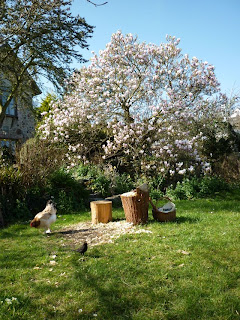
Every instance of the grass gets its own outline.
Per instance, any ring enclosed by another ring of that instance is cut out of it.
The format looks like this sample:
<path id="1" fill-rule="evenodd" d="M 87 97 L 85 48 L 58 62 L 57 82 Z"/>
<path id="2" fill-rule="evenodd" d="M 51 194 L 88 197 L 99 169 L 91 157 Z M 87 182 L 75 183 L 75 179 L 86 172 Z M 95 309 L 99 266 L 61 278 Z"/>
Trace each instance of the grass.
<path id="1" fill-rule="evenodd" d="M 114 244 L 107 244 L 90 248 L 83 258 L 71 250 L 69 242 L 57 232 L 48 237 L 37 230 L 30 228 L 28 223 L 18 223 L 0 231 L 0 319 L 4 320 L 15 319 L 99 319 L 103 320 L 134 319 L 178 319 L 187 320 L 194 319 L 215 320 L 240 319 L 240 243 L 239 234 L 240 204 L 239 199 L 228 196 L 225 200 L 221 198 L 213 200 L 177 201 L 177 221 L 173 223 L 160 223 L 150 220 L 146 226 L 138 226 L 153 232 L 125 235 L 116 240 Z M 56 231 L 67 225 L 91 219 L 88 211 L 83 213 L 64 215 L 59 217 L 53 229 Z M 113 216 L 116 220 L 124 217 L 123 211 L 114 209 Z M 54 260 L 56 264 L 49 262 Z"/>

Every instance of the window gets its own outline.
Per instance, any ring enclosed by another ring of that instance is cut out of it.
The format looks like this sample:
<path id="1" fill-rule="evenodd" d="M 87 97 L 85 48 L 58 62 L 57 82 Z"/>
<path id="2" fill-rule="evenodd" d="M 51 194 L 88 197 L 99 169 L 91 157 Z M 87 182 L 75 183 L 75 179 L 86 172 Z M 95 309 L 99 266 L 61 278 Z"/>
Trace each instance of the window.
<path id="1" fill-rule="evenodd" d="M 16 107 L 15 100 L 16 99 L 12 98 L 9 105 L 6 110 L 6 115 L 16 116 Z M 2 103 L 3 105 L 6 101 L 8 97 L 8 95 L 9 93 L 5 91 L 5 92 L 2 93 Z"/>
<path id="2" fill-rule="evenodd" d="M 0 147 L 7 147 L 13 151 L 15 151 L 16 145 L 16 141 L 12 140 L 1 140 L 0 143 Z"/>

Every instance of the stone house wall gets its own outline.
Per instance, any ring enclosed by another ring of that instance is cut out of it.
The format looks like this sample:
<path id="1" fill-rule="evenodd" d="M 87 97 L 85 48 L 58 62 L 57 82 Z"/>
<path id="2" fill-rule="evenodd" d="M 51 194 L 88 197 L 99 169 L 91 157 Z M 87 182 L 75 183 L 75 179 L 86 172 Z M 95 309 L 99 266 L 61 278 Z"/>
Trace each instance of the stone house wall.
<path id="1" fill-rule="evenodd" d="M 20 97 L 13 100 L 7 110 L 5 118 L 1 127 L 0 128 L 0 146 L 6 145 L 10 147 L 15 147 L 16 143 L 23 143 L 34 135 L 35 127 L 35 121 L 32 106 L 32 102 L 33 96 L 41 93 L 39 89 L 34 92 L 32 92 L 29 90 L 24 93 L 24 98 Z M 5 82 L 6 85 L 5 88 L 1 88 L 0 97 L 2 101 L 6 98 L 7 94 L 7 88 L 9 88 L 9 83 Z"/>

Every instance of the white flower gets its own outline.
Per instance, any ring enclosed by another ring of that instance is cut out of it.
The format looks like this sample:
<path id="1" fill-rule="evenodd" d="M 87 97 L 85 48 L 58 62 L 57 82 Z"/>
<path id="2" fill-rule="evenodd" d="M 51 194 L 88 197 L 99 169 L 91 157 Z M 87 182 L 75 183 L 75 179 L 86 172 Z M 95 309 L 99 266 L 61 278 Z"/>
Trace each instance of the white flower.
<path id="1" fill-rule="evenodd" d="M 178 173 L 182 175 L 186 173 L 186 169 L 182 169 L 181 171 L 180 169 Z"/>
<path id="2" fill-rule="evenodd" d="M 195 171 L 194 170 L 194 167 L 192 166 L 190 166 L 188 170 L 191 172 Z"/>
<path id="3" fill-rule="evenodd" d="M 12 300 L 8 298 L 7 299 L 6 297 L 5 302 L 10 305 L 11 303 L 12 305 Z"/>

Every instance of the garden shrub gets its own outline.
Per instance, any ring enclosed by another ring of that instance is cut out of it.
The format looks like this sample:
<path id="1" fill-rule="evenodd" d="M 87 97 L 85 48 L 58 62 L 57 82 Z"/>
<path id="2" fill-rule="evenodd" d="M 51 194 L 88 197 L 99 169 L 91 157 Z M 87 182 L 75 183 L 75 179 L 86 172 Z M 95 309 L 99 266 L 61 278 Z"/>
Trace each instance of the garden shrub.
<path id="1" fill-rule="evenodd" d="M 170 198 L 179 199 L 184 199 L 205 198 L 212 197 L 220 192 L 229 191 L 230 189 L 230 185 L 220 177 L 212 176 L 203 176 L 205 177 L 197 178 L 185 179 L 181 182 L 178 182 L 175 187 L 171 186 L 168 188 L 166 193 Z"/>
<path id="2" fill-rule="evenodd" d="M 204 197 L 213 196 L 220 192 L 227 191 L 231 190 L 230 189 L 230 185 L 225 181 L 222 178 L 214 176 L 213 177 L 205 176 L 201 181 L 201 188 L 199 194 L 199 196 L 203 198 Z"/>
<path id="3" fill-rule="evenodd" d="M 21 184 L 22 176 L 19 170 L 9 165 L 0 167 L 0 183 L 1 181 L 0 188 L 0 201 L 1 211 L 3 218 L 3 222 L 12 221 L 14 217 L 19 218 L 28 215 L 29 212 L 26 207 L 20 205 L 21 200 L 24 196 L 24 191 Z M 20 208 L 24 210 L 19 210 Z"/>
<path id="4" fill-rule="evenodd" d="M 125 192 L 127 192 L 135 188 L 136 186 L 133 181 L 129 174 L 126 173 L 120 174 L 115 173 L 114 177 L 113 178 L 113 183 L 112 187 L 113 187 L 114 194 L 121 194 Z"/>
<path id="5" fill-rule="evenodd" d="M 223 155 L 218 161 L 214 162 L 213 166 L 213 170 L 215 174 L 221 177 L 226 181 L 230 183 L 238 183 L 240 180 L 240 158 L 239 153 L 235 152 L 237 153 L 232 153 L 227 155 Z"/>
<path id="6" fill-rule="evenodd" d="M 110 167 L 102 167 L 95 165 L 86 165 L 80 164 L 79 166 L 72 170 L 72 175 L 78 180 L 85 181 L 87 187 L 90 192 L 99 194 L 99 196 L 105 197 L 120 194 L 132 190 L 136 186 L 133 181 L 129 174 L 125 173 L 119 174 L 114 168 Z"/>
<path id="7" fill-rule="evenodd" d="M 84 208 L 85 203 L 87 203 L 88 195 L 89 194 L 84 185 L 80 182 L 74 179 L 68 172 L 63 169 L 56 170 L 47 177 L 39 184 L 37 180 L 36 183 L 31 182 L 31 184 L 26 185 L 26 182 L 21 171 L 11 166 L 0 168 L 0 179 L 1 183 L 0 196 L 0 200 L 1 210 L 5 224 L 13 222 L 17 220 L 29 220 L 37 213 L 43 210 L 48 199 L 49 200 L 52 196 L 57 205 L 58 213 L 62 213 L 66 214 L 72 211 L 77 211 Z"/>
<path id="8" fill-rule="evenodd" d="M 105 173 L 104 170 L 99 167 L 95 165 L 86 165 L 80 164 L 77 168 L 72 170 L 72 174 L 77 180 L 84 181 L 86 186 L 91 193 L 96 193 L 103 197 L 109 196 L 111 193 L 110 189 L 111 185 L 111 179 L 108 174 Z"/>
<path id="9" fill-rule="evenodd" d="M 14 156 L 11 149 L 9 147 L 5 146 L 1 147 L 0 148 L 0 167 L 9 166 L 10 164 L 10 166 L 14 164 L 15 160 Z"/>
<path id="10" fill-rule="evenodd" d="M 17 164 L 21 171 L 23 178 L 22 182 L 27 186 L 36 185 L 44 185 L 47 179 L 54 171 L 59 169 L 64 163 L 64 158 L 63 154 L 64 150 L 61 146 L 51 144 L 47 141 L 43 140 L 39 140 L 37 136 L 34 138 L 30 139 L 17 151 L 16 156 L 16 160 Z"/>
<path id="11" fill-rule="evenodd" d="M 48 192 L 49 196 L 53 196 L 57 204 L 57 209 L 61 212 L 67 213 L 69 211 L 75 211 L 83 208 L 88 199 L 89 193 L 81 181 L 77 181 L 69 172 L 62 168 L 55 171 L 49 176 L 46 191 Z"/>

